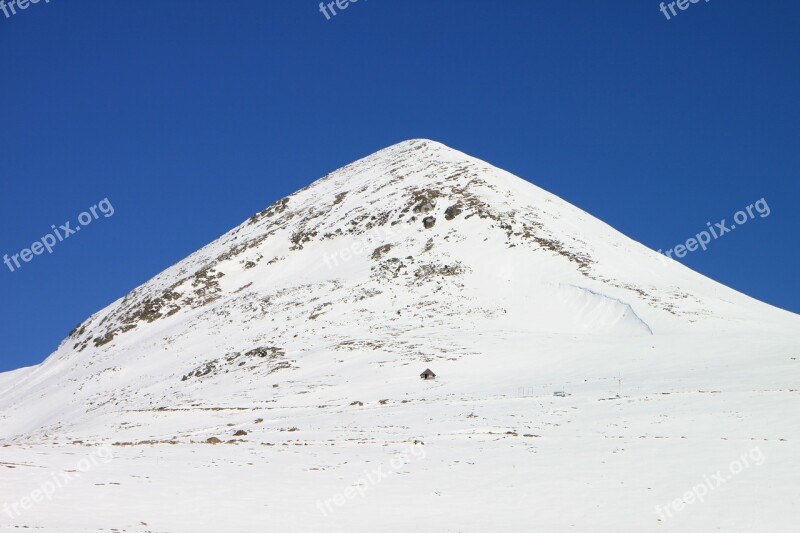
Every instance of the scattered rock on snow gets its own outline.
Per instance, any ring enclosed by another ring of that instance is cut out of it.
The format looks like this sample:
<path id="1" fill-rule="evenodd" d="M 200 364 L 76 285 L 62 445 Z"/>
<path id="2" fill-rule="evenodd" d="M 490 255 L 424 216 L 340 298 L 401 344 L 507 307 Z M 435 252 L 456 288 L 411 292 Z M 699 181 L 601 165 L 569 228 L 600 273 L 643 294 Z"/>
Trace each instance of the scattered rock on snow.
<path id="1" fill-rule="evenodd" d="M 445 210 L 445 219 L 449 221 L 457 216 L 462 213 L 462 210 L 458 204 L 454 204 Z"/>
<path id="2" fill-rule="evenodd" d="M 414 214 L 425 214 L 430 212 L 434 209 L 434 204 L 426 200 L 416 205 L 413 209 Z"/>

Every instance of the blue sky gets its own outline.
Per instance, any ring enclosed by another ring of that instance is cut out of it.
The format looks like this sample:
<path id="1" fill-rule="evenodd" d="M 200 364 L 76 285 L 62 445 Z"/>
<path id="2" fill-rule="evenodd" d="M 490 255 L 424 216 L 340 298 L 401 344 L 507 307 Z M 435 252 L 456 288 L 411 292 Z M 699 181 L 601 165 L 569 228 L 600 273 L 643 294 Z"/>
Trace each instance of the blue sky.
<path id="1" fill-rule="evenodd" d="M 98 220 L 13 272 L 0 263 L 0 371 L 38 363 L 81 321 L 279 198 L 360 157 L 407 138 L 432 138 L 504 168 L 566 199 L 654 249 L 671 247 L 764 197 L 771 215 L 753 220 L 680 261 L 703 274 L 776 306 L 800 313 L 797 244 L 800 161 L 800 34 L 796 30 L 800 4 L 782 1 L 715 0 L 693 4 L 668 22 L 656 2 L 419 0 L 361 0 L 327 21 L 315 1 L 183 0 L 156 2 L 49 0 L 0 19 L 0 254 L 14 254 L 107 197 L 115 214 Z"/>

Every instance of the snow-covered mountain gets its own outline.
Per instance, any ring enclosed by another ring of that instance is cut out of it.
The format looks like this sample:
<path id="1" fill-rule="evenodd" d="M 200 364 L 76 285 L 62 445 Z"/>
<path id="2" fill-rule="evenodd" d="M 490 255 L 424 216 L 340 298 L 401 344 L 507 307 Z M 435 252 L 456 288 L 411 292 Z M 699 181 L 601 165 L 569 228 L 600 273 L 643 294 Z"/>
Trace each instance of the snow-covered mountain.
<path id="1" fill-rule="evenodd" d="M 433 141 L 411 140 L 385 149 L 334 172 L 274 204 L 80 324 L 42 365 L 0 375 L 0 462 L 16 464 L 0 477 L 2 496 L 13 502 L 33 491 L 49 472 L 62 470 L 105 443 L 115 455 L 27 513 L 0 515 L 0 522 L 55 531 L 91 531 L 114 528 L 127 531 L 336 531 L 369 529 L 442 531 L 543 530 L 709 530 L 781 531 L 800 496 L 799 440 L 800 317 L 746 297 L 658 254 L 561 199 L 495 167 Z M 654 512 L 756 445 L 766 459 L 695 504 L 669 514 Z M 382 463 L 388 474 L 352 498 L 343 493 Z M 91 498 L 104 499 L 95 516 L 78 516 L 69 510 Z M 389 466 L 392 453 L 409 447 L 402 467 Z M 433 381 L 418 378 L 427 367 L 438 375 Z"/>

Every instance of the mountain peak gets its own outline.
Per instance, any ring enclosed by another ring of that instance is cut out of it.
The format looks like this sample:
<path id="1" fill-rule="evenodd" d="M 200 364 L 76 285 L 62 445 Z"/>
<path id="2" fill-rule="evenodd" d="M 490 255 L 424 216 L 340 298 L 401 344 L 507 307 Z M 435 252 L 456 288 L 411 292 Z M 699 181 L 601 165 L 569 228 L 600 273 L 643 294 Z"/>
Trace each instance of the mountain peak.
<path id="1" fill-rule="evenodd" d="M 118 405 L 186 403 L 203 391 L 205 400 L 316 372 L 345 360 L 351 352 L 403 365 L 413 361 L 423 367 L 474 362 L 476 337 L 514 334 L 534 339 L 596 337 L 628 342 L 661 334 L 731 331 L 752 326 L 756 316 L 760 327 L 777 329 L 796 323 L 796 317 L 745 297 L 651 251 L 565 201 L 510 174 L 435 141 L 415 138 L 389 147 L 337 170 L 270 206 L 79 325 L 44 364 L 15 376 L 15 385 L 1 398 L 8 407 L 3 426 L 6 433 L 44 434 L 51 416 L 69 404 L 72 414 L 59 417 L 77 427 L 110 396 L 116 401 L 101 410 L 112 414 Z M 39 417 L 18 417 L 11 408 L 36 389 L 46 390 Z"/>

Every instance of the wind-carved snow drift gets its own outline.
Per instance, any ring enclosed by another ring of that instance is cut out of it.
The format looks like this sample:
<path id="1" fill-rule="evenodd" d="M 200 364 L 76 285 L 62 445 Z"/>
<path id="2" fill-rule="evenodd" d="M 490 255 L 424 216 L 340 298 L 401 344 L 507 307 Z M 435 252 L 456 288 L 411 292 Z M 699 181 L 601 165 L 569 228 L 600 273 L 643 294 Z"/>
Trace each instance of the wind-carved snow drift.
<path id="1" fill-rule="evenodd" d="M 600 332 L 635 335 L 640 334 L 652 334 L 650 327 L 638 316 L 630 305 L 621 301 L 581 287 L 570 286 L 558 288 L 562 293 L 563 300 L 572 312 L 574 327 L 578 328 L 585 332 Z"/>

